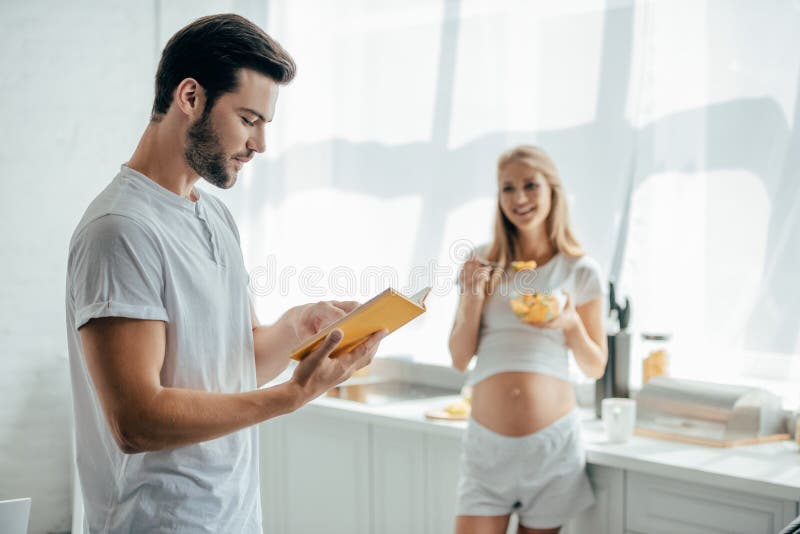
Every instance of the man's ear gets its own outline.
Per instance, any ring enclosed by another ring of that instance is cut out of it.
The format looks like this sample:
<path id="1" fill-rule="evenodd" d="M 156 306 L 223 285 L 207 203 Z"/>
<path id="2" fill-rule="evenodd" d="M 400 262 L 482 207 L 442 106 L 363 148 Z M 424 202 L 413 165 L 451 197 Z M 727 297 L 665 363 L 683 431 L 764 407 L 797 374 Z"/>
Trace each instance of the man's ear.
<path id="1" fill-rule="evenodd" d="M 194 78 L 186 78 L 180 82 L 175 91 L 174 101 L 183 114 L 192 120 L 199 118 L 202 114 L 205 108 L 205 93 L 203 88 Z"/>

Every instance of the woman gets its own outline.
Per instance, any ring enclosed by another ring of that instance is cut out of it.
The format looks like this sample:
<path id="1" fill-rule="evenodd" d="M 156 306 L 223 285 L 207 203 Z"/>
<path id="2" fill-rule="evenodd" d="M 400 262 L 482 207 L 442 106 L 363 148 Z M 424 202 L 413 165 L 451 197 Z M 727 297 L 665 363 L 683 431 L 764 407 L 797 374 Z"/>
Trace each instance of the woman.
<path id="1" fill-rule="evenodd" d="M 520 521 L 519 534 L 558 533 L 563 524 L 595 501 L 585 473 L 585 456 L 581 445 L 575 395 L 568 375 L 568 350 L 572 351 L 579 367 L 589 378 L 601 378 L 608 357 L 603 320 L 603 282 L 596 262 L 585 256 L 571 229 L 564 189 L 554 164 L 544 151 L 534 146 L 519 146 L 501 155 L 498 162 L 498 207 L 492 244 L 478 248 L 475 255 L 465 263 L 460 276 L 463 291 L 449 341 L 453 366 L 464 372 L 474 354 L 478 361 L 467 382 L 472 388 L 472 412 L 462 451 L 456 526 L 456 533 L 505 533 L 511 513 L 517 511 Z M 548 322 L 533 325 L 520 321 L 510 308 L 509 292 L 513 290 L 550 293 L 561 289 L 567 296 L 560 315 Z M 535 271 L 510 269 L 512 261 L 536 262 Z"/>

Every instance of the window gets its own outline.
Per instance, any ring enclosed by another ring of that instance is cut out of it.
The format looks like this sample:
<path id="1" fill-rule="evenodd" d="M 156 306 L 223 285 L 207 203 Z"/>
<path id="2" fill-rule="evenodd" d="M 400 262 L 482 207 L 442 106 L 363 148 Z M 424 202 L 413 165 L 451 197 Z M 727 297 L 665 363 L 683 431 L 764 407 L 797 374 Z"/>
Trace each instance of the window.
<path id="1" fill-rule="evenodd" d="M 495 159 L 502 150 L 521 142 L 541 145 L 552 155 L 565 181 L 576 230 L 585 247 L 633 299 L 635 330 L 666 330 L 674 333 L 674 372 L 680 376 L 742 382 L 800 378 L 800 282 L 800 176 L 798 82 L 800 67 L 800 9 L 796 2 L 644 1 L 496 2 L 360 1 L 328 2 L 269 2 L 267 27 L 297 59 L 298 79 L 282 91 L 266 157 L 258 159 L 240 187 L 226 193 L 239 221 L 250 275 L 272 257 L 284 268 L 319 267 L 327 278 L 338 265 L 352 269 L 357 278 L 370 268 L 392 266 L 402 289 L 422 269 L 430 282 L 437 268 L 455 270 L 451 247 L 465 240 L 478 244 L 490 238 L 495 206 Z M 385 341 L 384 351 L 411 352 L 417 358 L 448 365 L 447 340 L 455 304 L 455 293 L 435 296 L 425 317 Z M 343 298 L 321 282 L 322 294 L 304 294 L 301 290 L 266 294 L 256 302 L 263 319 L 277 318 L 287 306 L 321 298 Z M 369 298 L 360 287 L 355 298 Z"/>

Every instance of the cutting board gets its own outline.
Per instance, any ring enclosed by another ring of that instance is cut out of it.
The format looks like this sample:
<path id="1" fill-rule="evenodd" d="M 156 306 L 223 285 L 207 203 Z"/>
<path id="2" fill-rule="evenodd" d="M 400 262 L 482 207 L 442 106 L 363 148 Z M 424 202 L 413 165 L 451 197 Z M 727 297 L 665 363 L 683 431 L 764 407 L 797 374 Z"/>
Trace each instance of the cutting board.
<path id="1" fill-rule="evenodd" d="M 462 414 L 458 415 L 452 414 L 440 408 L 436 409 L 429 410 L 425 412 L 425 417 L 432 420 L 457 421 L 465 421 L 469 419 L 469 414 Z"/>
<path id="2" fill-rule="evenodd" d="M 790 434 L 777 434 L 749 439 L 726 441 L 720 441 L 687 436 L 659 431 L 640 427 L 636 427 L 635 434 L 640 436 L 667 440 L 712 447 L 725 448 L 752 445 L 782 441 L 790 439 Z"/>

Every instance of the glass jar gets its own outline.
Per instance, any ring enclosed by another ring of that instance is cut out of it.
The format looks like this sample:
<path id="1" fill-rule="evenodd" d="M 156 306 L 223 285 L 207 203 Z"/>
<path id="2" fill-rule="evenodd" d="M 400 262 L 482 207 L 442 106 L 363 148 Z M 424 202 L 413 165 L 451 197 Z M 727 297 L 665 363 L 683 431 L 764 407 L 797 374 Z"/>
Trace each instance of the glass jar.
<path id="1" fill-rule="evenodd" d="M 644 356 L 642 363 L 642 385 L 646 384 L 651 378 L 658 376 L 669 376 L 669 365 L 670 361 L 669 348 L 669 341 L 672 335 L 664 333 L 642 333 L 642 349 Z"/>

